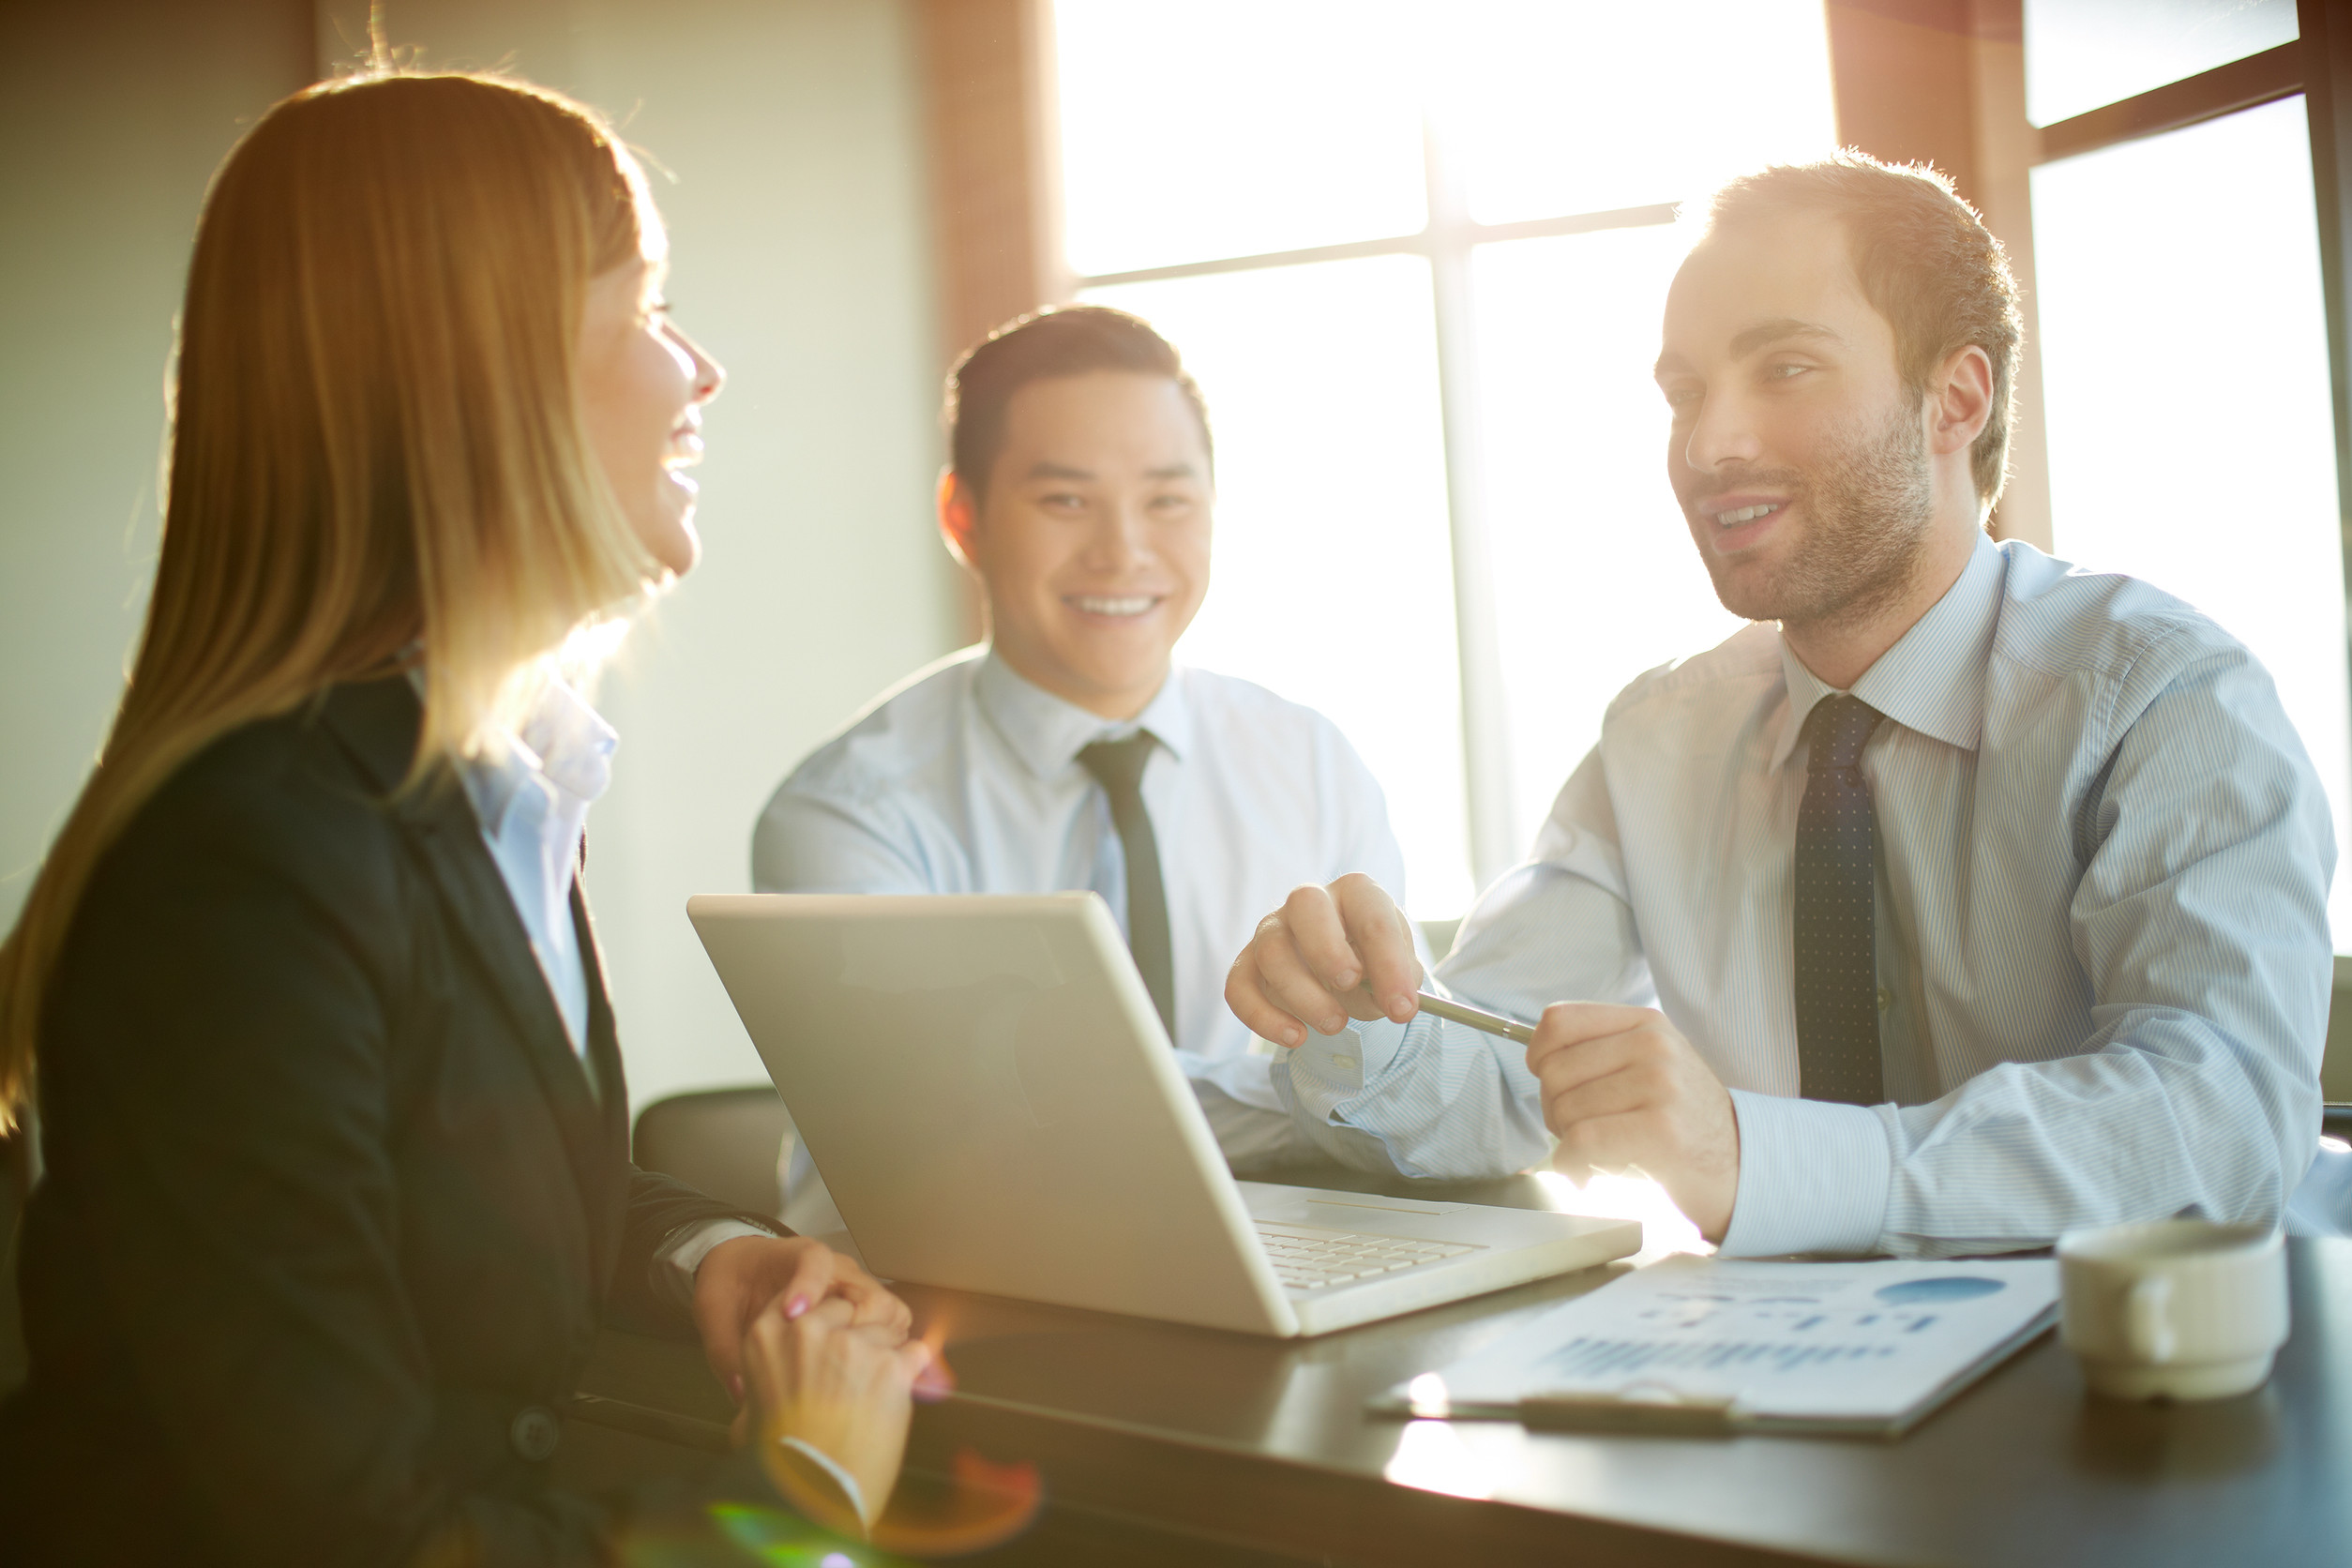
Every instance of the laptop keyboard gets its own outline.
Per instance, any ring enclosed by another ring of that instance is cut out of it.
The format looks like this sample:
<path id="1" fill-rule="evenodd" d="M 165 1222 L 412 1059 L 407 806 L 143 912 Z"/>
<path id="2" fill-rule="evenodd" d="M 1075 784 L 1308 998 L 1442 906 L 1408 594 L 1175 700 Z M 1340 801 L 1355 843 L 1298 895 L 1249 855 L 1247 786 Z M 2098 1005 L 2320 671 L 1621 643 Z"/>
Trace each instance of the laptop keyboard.
<path id="1" fill-rule="evenodd" d="M 1382 1235 L 1260 1222 L 1255 1227 L 1280 1282 L 1292 1289 L 1319 1289 L 1413 1268 L 1484 1248 L 1474 1244 L 1450 1244 Z"/>

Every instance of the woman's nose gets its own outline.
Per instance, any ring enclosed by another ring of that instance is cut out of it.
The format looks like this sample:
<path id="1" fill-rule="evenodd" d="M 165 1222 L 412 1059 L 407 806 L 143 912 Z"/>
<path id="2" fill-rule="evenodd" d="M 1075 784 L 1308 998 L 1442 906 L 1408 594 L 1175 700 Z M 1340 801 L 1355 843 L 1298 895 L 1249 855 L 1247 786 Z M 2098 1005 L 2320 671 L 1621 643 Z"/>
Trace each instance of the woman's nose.
<path id="1" fill-rule="evenodd" d="M 673 325 L 670 329 L 671 339 L 689 356 L 693 380 L 692 400 L 697 404 L 707 403 L 717 396 L 727 380 L 725 370 L 697 341 Z"/>
<path id="2" fill-rule="evenodd" d="M 705 403 L 716 398 L 723 387 L 726 380 L 726 373 L 723 368 L 698 345 L 690 345 L 697 368 L 695 397 L 698 403 Z"/>

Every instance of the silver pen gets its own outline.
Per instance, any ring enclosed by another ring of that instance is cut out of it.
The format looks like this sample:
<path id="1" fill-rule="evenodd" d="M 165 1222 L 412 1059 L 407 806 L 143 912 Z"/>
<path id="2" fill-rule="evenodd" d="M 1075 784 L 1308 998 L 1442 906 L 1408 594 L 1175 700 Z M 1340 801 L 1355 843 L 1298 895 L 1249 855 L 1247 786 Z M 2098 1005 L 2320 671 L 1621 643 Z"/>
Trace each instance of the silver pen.
<path id="1" fill-rule="evenodd" d="M 1534 1040 L 1535 1027 L 1515 1018 L 1491 1013 L 1440 997 L 1423 988 L 1415 993 L 1421 1009 L 1441 1018 L 1523 1044 Z"/>

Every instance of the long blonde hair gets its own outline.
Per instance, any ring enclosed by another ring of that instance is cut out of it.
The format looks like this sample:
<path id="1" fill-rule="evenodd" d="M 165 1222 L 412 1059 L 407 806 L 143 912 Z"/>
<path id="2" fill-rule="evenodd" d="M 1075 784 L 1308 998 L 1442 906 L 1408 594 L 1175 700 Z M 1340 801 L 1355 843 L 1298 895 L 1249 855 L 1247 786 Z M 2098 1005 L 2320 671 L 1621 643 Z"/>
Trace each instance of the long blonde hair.
<path id="1" fill-rule="evenodd" d="M 0 1131 L 29 1099 L 46 988 L 94 867 L 144 803 L 194 753 L 236 726 L 291 711 L 339 682 L 385 674 L 421 659 L 425 715 L 409 786 L 475 744 L 575 628 L 634 599 L 660 571 L 630 530 L 588 444 L 575 379 L 576 339 L 590 278 L 658 250 L 662 237 L 638 166 L 594 113 L 553 94 L 492 76 L 380 72 L 316 85 L 281 101 L 249 130 L 214 176 L 200 223 L 182 310 L 160 555 L 143 637 L 108 739 L 0 954 Z"/>

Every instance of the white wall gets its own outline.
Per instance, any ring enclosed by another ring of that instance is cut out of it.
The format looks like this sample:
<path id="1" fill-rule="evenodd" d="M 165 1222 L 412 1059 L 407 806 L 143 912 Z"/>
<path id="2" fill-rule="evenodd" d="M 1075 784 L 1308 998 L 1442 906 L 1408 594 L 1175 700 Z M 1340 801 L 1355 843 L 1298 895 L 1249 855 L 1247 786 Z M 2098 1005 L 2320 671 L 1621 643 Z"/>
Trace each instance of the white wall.
<path id="1" fill-rule="evenodd" d="M 678 175 L 659 199 L 671 222 L 678 316 L 730 369 L 730 387 L 709 413 L 700 514 L 706 555 L 606 681 L 603 706 L 625 737 L 614 791 L 595 815 L 589 880 L 611 967 L 633 1095 L 639 1106 L 676 1089 L 765 1077 L 683 912 L 691 893 L 746 891 L 752 818 L 789 767 L 881 687 L 954 645 L 950 568 L 928 521 L 932 479 L 942 460 L 912 4 L 869 0 L 712 0 L 657 8 L 607 0 L 577 8 L 582 95 L 630 119 L 627 133 Z"/>
<path id="2" fill-rule="evenodd" d="M 626 122 L 626 134 L 676 176 L 656 184 L 672 232 L 679 317 L 730 369 L 730 389 L 709 414 L 701 515 L 705 562 L 632 641 L 600 697 L 624 736 L 615 788 L 592 819 L 591 875 L 637 1104 L 683 1088 L 758 1079 L 759 1066 L 682 913 L 689 893 L 745 889 L 752 815 L 785 770 L 875 690 L 951 645 L 956 615 L 927 510 L 940 447 L 912 0 L 385 0 L 388 35 L 435 65 L 502 65 L 571 91 Z M 260 0 L 82 0 L 74 6 L 0 5 L 0 922 L 8 919 L 101 737 L 143 601 L 155 539 L 153 488 L 170 326 L 204 178 L 247 118 L 362 40 L 366 5 Z"/>
<path id="3" fill-rule="evenodd" d="M 91 765 L 120 691 L 127 656 L 139 628 L 154 558 L 165 371 L 189 239 L 208 175 L 248 118 L 311 78 L 311 28 L 303 0 L 188 5 L 92 0 L 80 5 L 0 4 L 0 928 L 12 922 L 41 855 Z"/>

